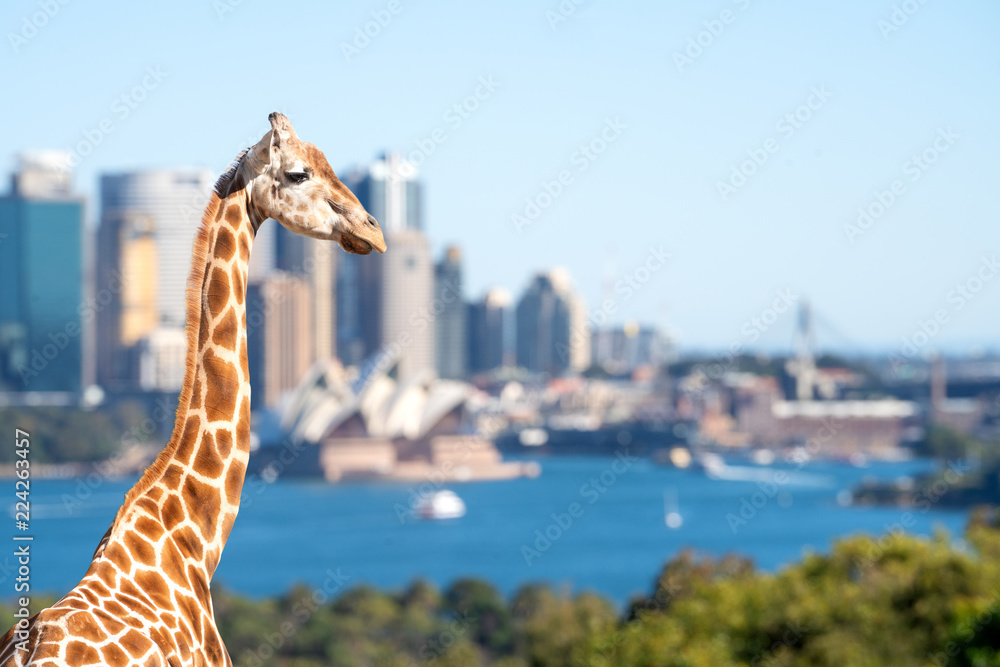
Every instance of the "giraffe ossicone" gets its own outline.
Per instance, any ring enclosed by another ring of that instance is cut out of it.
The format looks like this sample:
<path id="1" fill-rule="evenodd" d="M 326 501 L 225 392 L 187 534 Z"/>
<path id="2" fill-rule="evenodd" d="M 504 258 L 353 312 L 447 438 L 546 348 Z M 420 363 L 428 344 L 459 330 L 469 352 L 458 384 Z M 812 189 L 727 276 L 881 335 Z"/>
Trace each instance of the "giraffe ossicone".
<path id="1" fill-rule="evenodd" d="M 202 218 L 195 240 L 187 290 L 187 351 L 185 376 L 172 435 L 167 445 L 125 498 L 81 582 L 55 605 L 15 624 L 0 640 L 0 667 L 31 665 L 73 667 L 88 665 L 137 666 L 219 666 L 232 664 L 215 624 L 209 585 L 237 515 L 250 449 L 250 401 L 245 302 L 248 264 L 255 232 L 270 217 L 297 234 L 336 242 L 347 252 L 362 254 L 387 250 L 381 229 L 350 190 L 340 182 L 324 156 L 314 145 L 299 140 L 289 120 L 278 112 L 269 115 L 271 130 L 254 146 L 241 154 L 228 172 L 219 178 Z"/>

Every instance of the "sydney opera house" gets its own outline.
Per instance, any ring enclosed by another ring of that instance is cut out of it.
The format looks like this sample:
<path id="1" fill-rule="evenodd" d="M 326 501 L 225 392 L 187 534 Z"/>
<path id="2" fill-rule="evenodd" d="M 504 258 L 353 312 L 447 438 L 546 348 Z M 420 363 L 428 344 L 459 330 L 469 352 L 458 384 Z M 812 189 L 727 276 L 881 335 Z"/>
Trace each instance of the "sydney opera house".
<path id="1" fill-rule="evenodd" d="M 401 383 L 395 378 L 396 360 L 385 356 L 367 368 L 349 374 L 335 361 L 315 363 L 285 402 L 280 412 L 280 423 L 269 429 L 258 424 L 261 442 L 251 458 L 251 468 L 266 478 L 279 475 L 319 477 L 331 481 L 380 478 L 391 480 L 444 482 L 508 478 L 537 474 L 537 463 L 504 462 L 499 452 L 477 427 L 476 409 L 482 398 L 475 386 L 459 381 L 439 379 L 432 373 L 418 374 Z"/>

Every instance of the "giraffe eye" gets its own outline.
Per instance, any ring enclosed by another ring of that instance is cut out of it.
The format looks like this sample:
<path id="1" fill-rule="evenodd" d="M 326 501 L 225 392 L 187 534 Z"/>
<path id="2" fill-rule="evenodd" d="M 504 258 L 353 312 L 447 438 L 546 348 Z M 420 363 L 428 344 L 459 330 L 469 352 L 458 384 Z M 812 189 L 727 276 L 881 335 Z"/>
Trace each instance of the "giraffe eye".
<path id="1" fill-rule="evenodd" d="M 286 177 L 292 182 L 297 184 L 308 180 L 309 176 L 308 172 L 286 172 Z"/>

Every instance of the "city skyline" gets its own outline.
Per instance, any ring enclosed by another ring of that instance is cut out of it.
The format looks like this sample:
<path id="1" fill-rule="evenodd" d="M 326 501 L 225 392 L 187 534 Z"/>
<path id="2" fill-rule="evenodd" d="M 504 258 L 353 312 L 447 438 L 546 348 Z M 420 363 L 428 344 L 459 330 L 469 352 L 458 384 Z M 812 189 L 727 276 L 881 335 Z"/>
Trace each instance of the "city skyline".
<path id="1" fill-rule="evenodd" d="M 13 89 L 35 91 L 18 116 L 18 131 L 0 152 L 9 157 L 30 147 L 69 147 L 100 138 L 79 164 L 77 187 L 91 194 L 101 171 L 192 164 L 223 170 L 239 150 L 258 139 L 265 114 L 279 108 L 325 148 L 334 168 L 345 171 L 387 147 L 419 156 L 427 190 L 426 219 L 435 257 L 450 243 L 464 247 L 470 295 L 497 285 L 517 294 L 535 271 L 562 264 L 573 274 L 590 309 L 601 302 L 606 287 L 641 266 L 650 246 L 663 247 L 672 259 L 642 290 L 619 302 L 618 317 L 670 328 L 684 347 L 722 349 L 742 340 L 741 327 L 785 288 L 808 297 L 853 346 L 891 351 L 948 303 L 948 293 L 971 279 L 1000 243 L 990 193 L 1000 135 L 990 116 L 998 99 L 994 73 L 1000 48 L 990 37 L 1000 14 L 994 3 L 918 4 L 916 13 L 895 16 L 892 2 L 813 7 L 738 0 L 713 7 L 642 4 L 616 8 L 586 2 L 564 17 L 557 3 L 462 9 L 452 3 L 403 9 L 363 34 L 384 6 L 340 8 L 301 4 L 295 64 L 278 57 L 254 67 L 258 87 L 217 80 L 212 63 L 238 51 L 243 35 L 268 23 L 268 15 L 249 3 L 192 3 L 153 9 L 140 20 L 124 6 L 98 15 L 67 4 L 34 36 L 7 51 Z M 980 296 L 952 315 L 933 343 L 951 351 L 995 344 L 991 296 Z M 36 5 L 16 2 L 0 14 L 15 35 Z M 107 66 L 67 60 L 59 55 L 85 48 Z M 531 199 L 542 211 L 519 231 L 511 217 L 524 214 Z M 31 86 L 36 72 L 46 72 L 47 87 Z M 546 208 L 546 184 L 560 193 Z M 185 35 L 185 50 L 172 48 L 179 33 Z"/>
<path id="2" fill-rule="evenodd" d="M 517 364 L 529 371 L 558 375 L 585 372 L 592 366 L 590 336 L 610 329 L 593 328 L 564 268 L 538 273 L 520 299 L 516 341 L 508 338 L 514 314 L 501 290 L 493 289 L 480 301 L 466 298 L 461 248 L 451 246 L 434 262 L 422 226 L 422 186 L 417 168 L 397 154 L 388 153 L 344 178 L 367 210 L 376 211 L 388 220 L 386 236 L 398 250 L 388 258 L 337 257 L 330 245 L 293 234 L 273 219 L 258 228 L 248 272 L 247 300 L 251 367 L 264 392 L 257 399 L 275 408 L 284 394 L 294 389 L 314 362 L 335 358 L 345 366 L 362 367 L 387 354 L 393 358 L 401 383 L 436 377 L 455 380 Z M 193 235 L 191 201 L 212 186 L 206 170 L 167 169 L 101 174 L 100 226 L 86 231 L 82 219 L 83 198 L 74 194 L 60 152 L 50 151 L 23 155 L 4 204 L 0 233 L 13 239 L 3 250 L 12 257 L 37 256 L 53 243 L 62 249 L 64 269 L 76 265 L 81 277 L 57 287 L 49 277 L 42 281 L 18 261 L 6 261 L 10 291 L 0 318 L 0 358 L 8 379 L 34 372 L 44 354 L 77 379 L 57 383 L 48 389 L 78 392 L 94 384 L 111 393 L 176 391 L 182 384 L 187 343 L 184 312 L 186 284 L 172 278 L 188 272 L 183 257 Z M 643 344 L 629 355 L 604 354 L 593 363 L 621 374 L 664 358 L 648 355 Z M 53 354 L 63 323 L 80 331 L 71 337 L 78 354 Z M 30 382 L 9 380 L 12 391 L 32 389 Z M 94 303 L 94 320 L 83 317 L 82 305 Z M 52 216 L 51 207 L 68 205 L 67 214 Z M 534 295 L 541 283 L 544 295 Z M 46 312 L 41 320 L 32 312 Z"/>
<path id="3" fill-rule="evenodd" d="M 585 302 L 578 302 L 578 320 L 575 328 L 582 330 L 580 322 L 585 323 L 588 334 L 621 332 L 652 326 L 666 335 L 671 345 L 678 345 L 684 353 L 698 355 L 728 354 L 733 351 L 783 354 L 791 351 L 795 344 L 796 317 L 785 315 L 793 312 L 795 304 L 809 305 L 809 299 L 788 289 L 776 291 L 774 303 L 783 302 L 784 308 L 767 307 L 743 322 L 733 343 L 722 349 L 670 338 L 671 328 L 651 324 L 651 319 L 614 319 L 619 299 L 629 300 L 670 256 L 652 247 L 646 260 L 635 272 L 614 283 L 614 298 L 591 307 Z M 95 270 L 98 282 L 114 280 L 118 275 L 125 276 L 125 266 L 116 268 L 112 274 L 101 273 L 99 256 L 107 242 L 100 235 L 128 228 L 134 236 L 135 228 L 151 222 L 144 207 L 169 201 L 170 221 L 194 219 L 196 207 L 190 194 L 210 190 L 213 177 L 205 168 L 163 168 L 154 170 L 120 171 L 99 175 L 103 193 L 94 206 L 113 229 L 100 224 L 97 229 L 84 225 L 84 232 L 93 236 L 91 241 L 97 252 Z M 343 317 L 344 304 L 337 300 L 345 291 L 336 284 L 345 278 L 344 270 L 357 259 L 290 233 L 275 221 L 269 221 L 257 237 L 249 279 L 259 282 L 284 271 L 308 276 L 317 294 L 314 320 L 319 323 L 327 310 L 331 321 L 325 336 L 334 350 L 334 356 L 349 365 L 356 365 L 379 348 L 382 343 L 366 341 L 364 347 L 367 351 L 362 357 L 338 348 L 340 334 L 335 334 L 338 317 Z M 151 311 L 154 315 L 162 310 L 160 292 L 171 292 L 175 302 L 183 294 L 184 284 L 179 282 L 172 286 L 161 278 L 165 275 L 156 258 L 165 253 L 155 240 L 166 231 L 170 240 L 168 253 L 173 259 L 171 266 L 176 274 L 186 273 L 187 267 L 178 272 L 174 256 L 181 257 L 188 252 L 182 238 L 194 235 L 194 228 L 187 230 L 177 225 L 165 225 L 159 220 L 159 226 L 172 228 L 155 233 L 157 225 L 139 233 L 152 238 L 152 248 L 145 248 L 150 254 L 131 262 L 146 273 L 153 272 L 152 296 L 148 303 L 143 302 L 144 290 L 150 290 L 150 279 L 139 275 L 139 284 L 122 288 L 119 300 L 133 299 L 133 309 Z M 940 312 L 922 321 L 910 336 L 904 336 L 900 344 L 879 351 L 843 343 L 846 339 L 834 324 L 821 320 L 819 351 L 862 354 L 883 353 L 907 360 L 926 360 L 936 352 L 955 353 L 955 349 L 939 348 L 930 344 L 949 318 Z M 369 172 L 385 180 L 388 163 L 400 162 L 400 156 L 390 151 L 380 151 L 369 163 L 356 165 L 343 178 L 365 201 L 374 202 L 374 196 L 385 197 L 393 188 L 370 189 Z M 401 230 L 419 231 L 423 226 L 424 215 L 421 209 L 424 187 L 419 171 L 402 159 L 403 168 L 412 171 L 412 180 L 405 190 L 416 202 L 408 212 L 396 213 L 394 226 Z M 99 347 L 110 339 L 100 333 L 101 322 L 111 315 L 121 319 L 126 330 L 127 312 L 105 311 L 98 314 L 98 360 L 106 372 L 114 367 Z M 526 276 L 518 296 L 526 294 L 540 275 L 554 272 L 572 280 L 562 265 L 538 269 Z M 48 149 L 27 152 L 19 158 L 24 165 L 34 161 L 59 159 L 61 152 Z M 966 287 L 949 292 L 948 301 L 957 311 L 976 296 Z M 153 328 L 176 330 L 181 326 L 163 313 L 142 331 Z M 478 295 L 462 289 L 464 303 L 471 306 L 503 287 L 493 286 Z M 59 186 L 70 188 L 58 195 L 87 203 L 86 198 L 73 188 L 71 177 Z M 438 259 L 427 257 L 431 265 L 438 266 L 454 251 L 462 252 L 459 245 L 443 247 Z M 167 357 L 177 357 L 181 340 L 161 335 L 150 340 L 171 341 Z M 25 173 L 15 172 L 10 175 L 10 193 L 14 193 L 18 180 L 25 180 Z M 995 353 L 995 349 L 984 346 L 971 349 L 972 354 Z M 995 263 L 984 259 L 981 268 L 995 272 Z M 324 277 L 329 280 L 337 294 L 316 285 L 325 283 Z M 327 294 L 333 305 L 332 310 L 321 304 Z M 315 334 L 317 342 L 324 340 L 321 326 Z M 122 207 L 120 191 L 124 193 L 129 206 Z M 385 203 L 372 203 L 384 215 Z M 359 285 L 358 290 L 371 290 L 371 286 Z M 957 353 L 968 354 L 970 349 L 960 349 Z M 46 173 L 45 179 L 52 180 L 53 174 Z M 121 261 L 128 263 L 128 258 L 123 253 Z M 331 337 L 338 337 L 338 344 L 333 344 Z M 418 221 L 413 225 L 405 221 L 410 219 Z M 361 291 L 350 300 L 361 298 Z M 317 348 L 315 358 L 323 356 Z M 460 267 L 463 276 L 468 268 Z M 375 274 L 370 270 L 367 281 Z M 84 258 L 85 270 L 89 260 Z"/>

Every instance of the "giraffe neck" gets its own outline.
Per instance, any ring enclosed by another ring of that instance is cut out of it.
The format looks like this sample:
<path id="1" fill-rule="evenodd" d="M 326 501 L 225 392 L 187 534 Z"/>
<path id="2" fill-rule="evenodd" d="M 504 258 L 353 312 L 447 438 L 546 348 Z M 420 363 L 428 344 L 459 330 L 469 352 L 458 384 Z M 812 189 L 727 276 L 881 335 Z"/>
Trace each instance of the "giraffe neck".
<path id="1" fill-rule="evenodd" d="M 150 542 L 150 535 L 169 534 L 187 564 L 199 564 L 206 583 L 211 580 L 237 515 L 250 449 L 250 388 L 247 355 L 246 312 L 245 300 L 249 258 L 256 227 L 251 220 L 249 188 L 236 168 L 229 183 L 219 182 L 206 210 L 196 239 L 188 288 L 187 323 L 188 348 L 186 372 L 171 440 L 127 496 L 107 539 L 109 545 L 120 541 L 127 549 L 135 536 Z"/>

